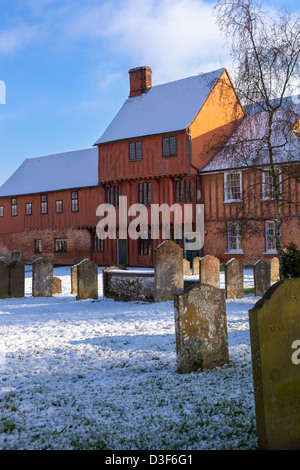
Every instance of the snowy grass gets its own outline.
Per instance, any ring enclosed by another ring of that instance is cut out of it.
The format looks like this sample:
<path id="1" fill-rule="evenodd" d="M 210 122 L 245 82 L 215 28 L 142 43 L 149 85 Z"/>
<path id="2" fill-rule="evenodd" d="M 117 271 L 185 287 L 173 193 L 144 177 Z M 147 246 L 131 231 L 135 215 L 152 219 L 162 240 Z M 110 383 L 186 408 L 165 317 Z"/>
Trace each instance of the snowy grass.
<path id="1" fill-rule="evenodd" d="M 176 364 L 175 331 L 173 303 L 116 302 L 102 297 L 102 275 L 99 267 L 99 301 L 76 301 L 75 296 L 70 294 L 70 268 L 56 268 L 54 274 L 62 279 L 63 293 L 50 298 L 32 298 L 31 293 L 31 268 L 26 267 L 26 295 L 24 299 L 7 299 L 0 302 L 0 449 L 53 450 L 93 449 L 132 450 L 255 449 L 257 445 L 248 317 L 248 311 L 258 299 L 249 294 L 241 301 L 227 301 L 227 313 L 230 363 L 222 367 L 184 375 L 178 374 Z M 252 272 L 245 270 L 245 286 L 250 289 L 253 285 Z"/>

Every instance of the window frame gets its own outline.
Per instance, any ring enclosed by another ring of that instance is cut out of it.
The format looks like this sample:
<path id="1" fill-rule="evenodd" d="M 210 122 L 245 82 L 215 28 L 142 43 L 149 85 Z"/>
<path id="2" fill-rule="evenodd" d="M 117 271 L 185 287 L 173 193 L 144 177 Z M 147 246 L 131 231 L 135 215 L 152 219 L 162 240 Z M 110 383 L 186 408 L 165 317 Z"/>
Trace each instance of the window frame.
<path id="1" fill-rule="evenodd" d="M 41 238 L 39 239 L 34 239 L 34 252 L 37 253 L 42 253 L 42 240 Z M 37 246 L 40 245 L 40 247 Z"/>
<path id="2" fill-rule="evenodd" d="M 262 187 L 262 194 L 261 196 L 262 200 L 274 200 L 273 190 L 274 192 L 273 179 L 271 173 L 271 169 L 266 169 L 262 171 L 262 177 L 261 181 Z M 280 194 L 282 190 L 282 173 L 279 173 L 280 169 L 276 167 L 275 171 L 278 172 Z M 266 194 L 266 185 L 270 186 L 272 190 L 272 195 L 270 195 Z M 266 177 L 268 174 L 268 177 L 272 179 L 272 187 L 270 183 L 266 183 Z"/>
<path id="3" fill-rule="evenodd" d="M 275 224 L 276 224 L 275 220 L 266 220 L 265 223 L 265 254 L 277 254 L 276 245 L 276 228 Z M 274 240 L 273 240 L 275 248 L 269 248 L 270 242 L 269 244 L 268 237 L 273 236 L 274 238 Z M 272 235 L 271 236 L 269 232 L 268 234 L 268 225 L 271 224 L 272 224 L 274 228 L 274 234 Z"/>
<path id="4" fill-rule="evenodd" d="M 93 234 L 93 238 L 92 243 L 93 241 L 92 247 L 92 251 L 95 252 L 103 252 L 104 246 L 104 240 L 99 238 L 96 231 L 94 231 Z"/>
<path id="5" fill-rule="evenodd" d="M 244 254 L 244 252 L 242 246 L 242 233 L 240 221 L 228 221 L 227 224 L 227 252 L 224 254 Z M 233 243 L 233 239 L 235 240 L 237 248 L 232 247 Z M 235 227 L 236 233 L 233 233 L 233 232 L 232 228 Z M 239 242 L 236 241 L 238 240 Z"/>
<path id="6" fill-rule="evenodd" d="M 0 207 L 0 218 L 4 217 L 4 207 L 2 204 Z"/>
<path id="7" fill-rule="evenodd" d="M 25 203 L 25 214 L 26 216 L 31 215 L 32 215 L 32 204 L 30 201 L 29 203 Z M 29 209 L 30 207 L 30 211 Z"/>
<path id="8" fill-rule="evenodd" d="M 78 192 L 77 190 L 75 191 L 71 191 L 71 211 L 74 212 L 78 212 L 79 210 L 79 201 Z"/>
<path id="9" fill-rule="evenodd" d="M 17 198 L 11 198 L 11 216 L 14 217 L 18 215 L 17 204 Z"/>
<path id="10" fill-rule="evenodd" d="M 177 135 L 173 135 L 169 136 L 166 136 L 162 137 L 161 145 L 162 147 L 162 157 L 173 157 L 178 155 L 177 146 Z M 171 144 L 171 139 L 173 140 L 174 138 L 175 147 L 175 151 L 171 151 L 173 144 Z"/>
<path id="11" fill-rule="evenodd" d="M 147 206 L 151 205 L 152 201 L 152 187 L 151 182 L 145 182 L 141 183 L 138 183 L 138 203 Z"/>
<path id="12" fill-rule="evenodd" d="M 142 146 L 142 141 L 140 140 L 136 141 L 130 141 L 129 144 L 129 160 L 130 162 L 134 161 L 138 161 L 143 159 Z"/>
<path id="13" fill-rule="evenodd" d="M 106 187 L 105 194 L 105 199 L 107 204 L 110 204 L 115 207 L 119 207 L 120 190 L 120 186 L 118 185 L 109 185 Z"/>
<path id="14" fill-rule="evenodd" d="M 59 237 L 61 238 L 54 238 L 54 253 L 66 253 L 68 252 L 67 247 L 67 238 L 65 238 Z M 58 249 L 57 244 L 61 244 L 62 245 L 60 249 L 59 247 Z"/>
<path id="15" fill-rule="evenodd" d="M 234 171 L 229 171 L 224 173 L 224 201 L 225 203 L 238 202 L 242 202 L 243 200 L 243 196 L 242 189 L 243 185 L 242 176 L 242 171 L 238 170 Z M 235 174 L 239 174 L 239 187 L 240 197 L 236 198 L 228 198 L 228 177 Z"/>
<path id="16" fill-rule="evenodd" d="M 63 200 L 56 200 L 55 203 L 56 213 L 59 214 L 63 213 Z M 58 206 L 60 205 L 61 206 L 61 210 L 57 210 L 60 208 Z"/>
<path id="17" fill-rule="evenodd" d="M 41 215 L 47 215 L 48 213 L 48 199 L 47 194 L 43 193 L 42 195 L 41 193 L 41 198 L 40 202 L 41 206 Z"/>

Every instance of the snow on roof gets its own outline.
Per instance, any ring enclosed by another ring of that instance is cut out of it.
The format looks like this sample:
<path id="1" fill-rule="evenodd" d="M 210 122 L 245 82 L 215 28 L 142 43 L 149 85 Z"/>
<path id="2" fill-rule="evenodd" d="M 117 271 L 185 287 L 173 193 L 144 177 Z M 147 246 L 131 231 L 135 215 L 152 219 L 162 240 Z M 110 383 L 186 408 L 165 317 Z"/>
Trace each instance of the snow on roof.
<path id="1" fill-rule="evenodd" d="M 73 151 L 35 158 L 26 159 L 22 164 L 4 184 L 0 188 L 0 196 L 15 196 L 25 194 L 29 194 L 66 189 L 94 186 L 98 185 L 98 155 L 97 148 L 93 147 L 88 149 Z"/>
<path id="2" fill-rule="evenodd" d="M 95 145 L 112 141 L 176 131 L 186 129 L 194 119 L 204 103 L 206 99 L 222 73 L 225 69 L 218 69 L 218 70 L 151 87 L 148 91 L 136 97 L 128 98 L 112 121 L 102 135 L 95 143 Z"/>
<path id="3" fill-rule="evenodd" d="M 240 124 L 230 137 L 226 143 L 216 154 L 205 167 L 201 169 L 200 173 L 227 170 L 238 168 L 245 168 L 248 166 L 261 166 L 269 164 L 268 149 L 267 143 L 268 121 L 269 116 L 267 112 L 262 112 L 258 113 L 250 114 L 244 118 Z M 300 115 L 300 106 L 285 110 L 279 110 L 275 116 L 272 141 L 274 156 L 274 163 L 277 164 L 300 161 L 300 142 L 291 129 L 293 122 L 296 122 L 296 117 Z"/>

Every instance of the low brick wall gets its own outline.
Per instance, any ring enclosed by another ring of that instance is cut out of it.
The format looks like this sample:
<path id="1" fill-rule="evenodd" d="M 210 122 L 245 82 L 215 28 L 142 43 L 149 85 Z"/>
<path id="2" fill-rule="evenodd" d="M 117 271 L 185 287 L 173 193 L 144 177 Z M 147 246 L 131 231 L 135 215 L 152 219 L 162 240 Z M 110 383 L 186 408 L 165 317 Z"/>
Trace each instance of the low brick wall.
<path id="1" fill-rule="evenodd" d="M 155 287 L 154 282 L 154 272 L 139 272 L 127 270 L 103 270 L 103 296 L 109 298 L 119 301 L 140 301 L 153 302 L 154 300 Z"/>

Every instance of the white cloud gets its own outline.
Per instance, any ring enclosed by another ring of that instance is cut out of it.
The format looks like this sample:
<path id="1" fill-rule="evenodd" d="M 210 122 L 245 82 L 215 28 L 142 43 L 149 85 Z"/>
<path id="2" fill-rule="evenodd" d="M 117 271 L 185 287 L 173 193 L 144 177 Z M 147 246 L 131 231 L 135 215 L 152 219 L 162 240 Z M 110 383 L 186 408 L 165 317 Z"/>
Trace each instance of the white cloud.
<path id="1" fill-rule="evenodd" d="M 221 66 L 221 57 L 228 60 L 228 53 L 223 47 L 221 36 L 212 13 L 212 5 L 201 0 L 162 0 L 158 2 L 154 0 L 130 0 L 121 3 L 115 2 L 103 3 L 99 6 L 91 5 L 88 9 L 85 5 L 82 9 L 77 6 L 66 27 L 67 37 L 72 40 L 85 38 L 105 40 L 107 45 L 113 52 L 127 58 L 132 63 L 132 67 L 142 65 L 149 65 L 153 71 L 153 76 L 158 82 L 169 79 L 178 78 L 195 73 L 207 71 Z"/>
<path id="2" fill-rule="evenodd" d="M 39 28 L 27 25 L 22 25 L 11 29 L 9 29 L 0 31 L 0 54 L 10 54 L 22 48 L 35 40 Z"/>

